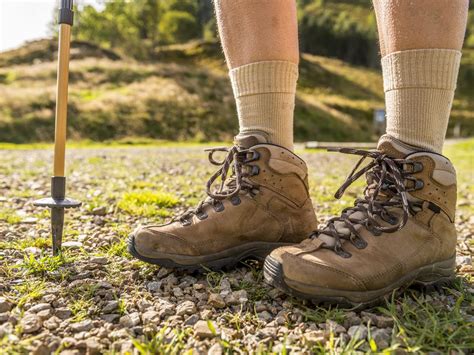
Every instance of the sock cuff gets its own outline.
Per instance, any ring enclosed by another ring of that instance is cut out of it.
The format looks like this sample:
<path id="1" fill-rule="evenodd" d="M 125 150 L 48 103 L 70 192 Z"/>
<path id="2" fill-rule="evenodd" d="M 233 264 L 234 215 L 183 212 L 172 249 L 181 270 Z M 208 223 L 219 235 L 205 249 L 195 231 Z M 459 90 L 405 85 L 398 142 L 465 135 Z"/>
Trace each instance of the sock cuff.
<path id="1" fill-rule="evenodd" d="M 461 56 L 461 52 L 457 50 L 445 49 L 417 49 L 395 52 L 390 54 L 382 58 L 382 67 L 384 83 L 384 91 L 386 92 L 391 90 L 409 88 L 427 88 L 445 90 L 455 90 L 460 63 Z"/>
<path id="2" fill-rule="evenodd" d="M 235 98 L 250 95 L 268 93 L 289 93 L 294 94 L 296 91 L 296 84 L 298 77 L 298 65 L 294 63 L 286 61 L 262 61 L 240 66 L 229 71 L 230 78 Z"/>

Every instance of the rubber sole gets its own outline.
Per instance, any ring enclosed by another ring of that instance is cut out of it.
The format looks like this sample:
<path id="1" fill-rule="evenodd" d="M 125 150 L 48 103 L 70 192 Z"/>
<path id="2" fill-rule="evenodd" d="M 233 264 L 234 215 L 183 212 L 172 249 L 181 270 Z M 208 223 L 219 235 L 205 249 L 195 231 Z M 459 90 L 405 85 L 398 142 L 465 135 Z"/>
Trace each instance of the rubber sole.
<path id="1" fill-rule="evenodd" d="M 384 288 L 378 290 L 364 291 L 360 292 L 331 289 L 306 284 L 285 278 L 282 264 L 277 260 L 270 256 L 265 259 L 264 268 L 264 278 L 267 283 L 279 289 L 288 294 L 296 297 L 310 300 L 315 303 L 320 304 L 335 304 L 356 309 L 371 307 L 377 305 L 390 298 L 394 292 L 402 292 L 407 288 L 414 285 L 421 286 L 426 289 L 432 286 L 442 286 L 451 283 L 455 277 L 455 257 L 446 260 L 422 267 L 406 275 L 392 284 Z"/>
<path id="2" fill-rule="evenodd" d="M 232 268 L 241 261 L 251 258 L 262 261 L 276 248 L 284 246 L 293 245 L 288 243 L 279 243 L 257 242 L 246 243 L 217 253 L 199 256 L 190 256 L 174 254 L 160 253 L 159 257 L 153 258 L 142 255 L 136 250 L 134 236 L 133 234 L 128 237 L 128 250 L 130 254 L 136 258 L 145 262 L 162 266 L 166 268 L 182 270 L 189 272 L 206 269 L 217 270 Z"/>

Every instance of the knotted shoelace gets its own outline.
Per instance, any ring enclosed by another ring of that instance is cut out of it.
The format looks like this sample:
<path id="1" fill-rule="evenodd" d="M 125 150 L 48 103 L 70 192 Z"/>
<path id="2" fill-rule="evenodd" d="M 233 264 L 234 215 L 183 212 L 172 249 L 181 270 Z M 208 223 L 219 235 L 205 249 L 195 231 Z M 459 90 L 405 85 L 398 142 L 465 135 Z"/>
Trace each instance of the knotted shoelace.
<path id="1" fill-rule="evenodd" d="M 220 167 L 209 179 L 206 184 L 206 193 L 208 197 L 200 202 L 194 209 L 190 209 L 174 219 L 184 224 L 189 224 L 193 215 L 200 217 L 206 217 L 203 210 L 206 205 L 212 205 L 216 211 L 223 211 L 222 200 L 230 199 L 238 204 L 241 200 L 236 200 L 240 191 L 245 190 L 252 193 L 255 188 L 246 177 L 258 174 L 258 166 L 248 166 L 247 164 L 258 159 L 258 152 L 248 149 L 242 149 L 235 145 L 231 148 L 223 147 L 219 147 L 207 149 L 209 162 L 213 165 Z M 214 158 L 215 152 L 222 152 L 227 153 L 224 159 L 220 161 Z M 220 180 L 217 189 L 213 186 Z M 250 167 L 252 169 L 245 169 Z"/>
<path id="2" fill-rule="evenodd" d="M 320 238 L 324 241 L 331 239 L 329 243 L 323 243 L 322 247 L 331 249 L 343 257 L 349 257 L 352 255 L 342 249 L 342 240 L 347 240 L 353 243 L 359 249 L 367 247 L 367 242 L 360 236 L 357 226 L 363 226 L 374 235 L 379 235 L 383 233 L 393 233 L 403 228 L 407 222 L 410 214 L 415 214 L 414 203 L 409 201 L 406 193 L 423 188 L 423 182 L 411 176 L 413 173 L 421 171 L 423 167 L 421 163 L 403 159 L 394 159 L 379 151 L 369 151 L 347 148 L 337 148 L 329 150 L 362 156 L 345 181 L 335 194 L 336 199 L 341 198 L 348 187 L 366 173 L 367 185 L 364 190 L 364 197 L 356 199 L 354 206 L 344 209 L 340 216 L 329 219 L 324 228 L 315 230 L 310 239 Z M 402 210 L 401 218 L 392 214 L 395 209 Z M 371 162 L 359 169 L 366 158 L 372 158 Z M 389 224 L 382 225 L 377 221 L 377 217 Z M 414 183 L 409 187 L 407 181 Z"/>

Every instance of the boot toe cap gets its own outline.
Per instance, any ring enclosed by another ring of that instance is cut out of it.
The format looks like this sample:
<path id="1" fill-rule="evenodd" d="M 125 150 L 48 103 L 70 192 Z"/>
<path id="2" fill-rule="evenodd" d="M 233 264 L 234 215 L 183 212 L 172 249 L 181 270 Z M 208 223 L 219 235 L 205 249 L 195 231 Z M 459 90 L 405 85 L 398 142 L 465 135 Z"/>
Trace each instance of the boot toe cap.
<path id="1" fill-rule="evenodd" d="M 140 255 L 151 258 L 157 258 L 164 257 L 168 254 L 183 255 L 195 255 L 193 248 L 183 239 L 173 234 L 162 231 L 155 227 L 139 227 L 131 234 L 131 240 L 132 248 Z"/>
<path id="2" fill-rule="evenodd" d="M 337 265 L 333 265 L 324 262 L 323 258 L 317 257 L 319 253 L 311 254 L 303 254 L 297 255 L 290 253 L 285 253 L 281 255 L 283 276 L 287 284 L 293 288 L 300 288 L 301 293 L 311 291 L 310 293 L 319 292 L 316 290 L 329 290 L 360 291 L 366 289 L 365 285 L 354 275 L 337 267 Z"/>

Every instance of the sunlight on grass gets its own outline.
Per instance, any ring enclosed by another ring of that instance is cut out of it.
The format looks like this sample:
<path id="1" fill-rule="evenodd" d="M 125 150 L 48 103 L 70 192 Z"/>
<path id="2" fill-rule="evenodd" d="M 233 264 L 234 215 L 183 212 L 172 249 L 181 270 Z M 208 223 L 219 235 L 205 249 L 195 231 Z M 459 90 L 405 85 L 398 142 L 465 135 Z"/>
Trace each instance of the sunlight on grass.
<path id="1" fill-rule="evenodd" d="M 118 204 L 119 209 L 132 215 L 151 217 L 155 216 L 166 217 L 170 215 L 169 211 L 162 209 L 165 208 L 171 208 L 178 205 L 179 201 L 175 196 L 167 193 L 156 191 L 145 190 L 143 191 L 137 191 L 126 193 L 124 194 L 122 199 Z"/>

